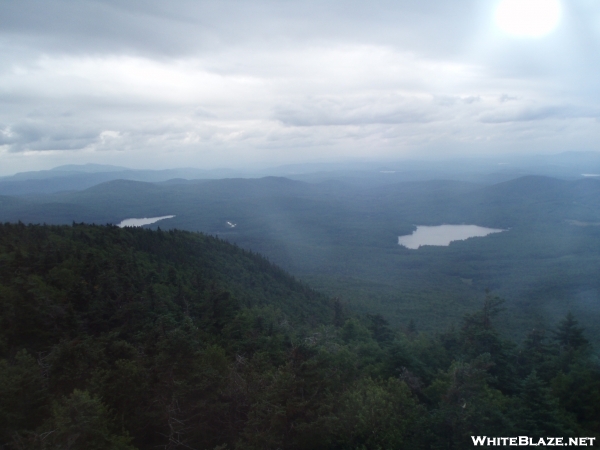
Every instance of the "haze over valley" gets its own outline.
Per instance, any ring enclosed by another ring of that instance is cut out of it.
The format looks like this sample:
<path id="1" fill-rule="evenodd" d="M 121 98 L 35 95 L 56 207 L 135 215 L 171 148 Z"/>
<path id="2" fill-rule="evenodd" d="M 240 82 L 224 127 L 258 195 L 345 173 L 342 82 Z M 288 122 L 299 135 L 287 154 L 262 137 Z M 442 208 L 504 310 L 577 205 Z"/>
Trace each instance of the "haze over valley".
<path id="1" fill-rule="evenodd" d="M 41 181 L 53 181 L 58 191 L 63 180 L 67 189 L 61 192 L 2 197 L 1 221 L 56 224 L 89 223 L 122 225 L 126 218 L 164 218 L 147 227 L 196 231 L 216 236 L 259 253 L 326 294 L 337 297 L 360 311 L 384 314 L 395 327 L 405 327 L 411 320 L 425 331 L 433 331 L 457 322 L 464 313 L 476 307 L 486 288 L 506 299 L 510 319 L 504 326 L 511 333 L 524 336 L 524 324 L 535 318 L 539 326 L 547 327 L 569 311 L 576 312 L 594 340 L 600 331 L 600 287 L 595 276 L 600 264 L 597 257 L 600 216 L 600 180 L 579 174 L 581 167 L 570 165 L 539 164 L 537 173 L 550 170 L 561 178 L 538 175 L 523 175 L 528 168 L 516 166 L 511 171 L 486 173 L 479 160 L 461 162 L 463 173 L 448 163 L 441 179 L 422 162 L 423 171 L 402 171 L 402 163 L 396 163 L 393 173 L 375 165 L 375 169 L 354 170 L 298 171 L 285 177 L 198 179 L 177 178 L 153 183 L 120 179 L 99 183 L 90 188 L 73 191 L 71 180 L 92 170 L 104 176 L 136 172 L 128 170 L 102 172 L 103 167 L 74 166 L 57 177 L 53 171 L 19 175 L 20 189 L 35 189 Z M 399 236 L 411 235 L 419 225 L 434 226 L 471 224 L 496 230 L 511 230 L 479 238 L 453 242 L 447 247 L 424 246 L 416 250 L 398 245 Z M 590 168 L 600 160 L 594 153 L 554 155 L 548 161 L 583 161 Z M 143 177 L 161 177 L 161 172 L 144 171 Z M 190 168 L 180 171 L 195 174 Z"/>

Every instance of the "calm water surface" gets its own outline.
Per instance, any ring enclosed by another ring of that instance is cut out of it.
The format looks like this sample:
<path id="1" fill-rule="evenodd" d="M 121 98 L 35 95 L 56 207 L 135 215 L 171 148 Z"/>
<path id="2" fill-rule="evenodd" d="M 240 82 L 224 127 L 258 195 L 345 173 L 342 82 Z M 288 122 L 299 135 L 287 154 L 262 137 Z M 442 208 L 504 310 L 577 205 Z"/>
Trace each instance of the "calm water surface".
<path id="1" fill-rule="evenodd" d="M 167 219 L 175 217 L 174 215 L 168 215 L 166 216 L 157 217 L 149 218 L 134 218 L 126 219 L 119 223 L 117 227 L 138 227 L 154 223 L 160 220 Z"/>
<path id="2" fill-rule="evenodd" d="M 410 249 L 417 249 L 421 246 L 425 245 L 444 246 L 448 246 L 452 241 L 463 240 L 473 237 L 483 237 L 489 234 L 501 232 L 507 230 L 482 227 L 475 225 L 440 225 L 438 226 L 417 226 L 417 230 L 410 235 L 399 236 L 398 243 Z"/>

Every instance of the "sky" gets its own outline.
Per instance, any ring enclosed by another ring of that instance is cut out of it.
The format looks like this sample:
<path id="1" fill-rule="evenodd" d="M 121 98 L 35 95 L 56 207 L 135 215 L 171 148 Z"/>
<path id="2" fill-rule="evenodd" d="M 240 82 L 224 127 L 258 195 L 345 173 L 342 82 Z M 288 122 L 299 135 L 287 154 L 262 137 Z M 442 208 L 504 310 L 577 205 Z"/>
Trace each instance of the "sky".
<path id="1" fill-rule="evenodd" d="M 378 1 L 248 0 L 241 1 L 165 0 L 0 0 L 0 175 L 50 168 L 62 164 L 102 163 L 149 169 L 182 167 L 215 168 L 257 168 L 293 163 L 351 160 L 445 159 L 460 156 L 494 157 L 505 154 L 533 154 L 600 150 L 600 3 L 596 0 L 526 0 L 529 10 L 518 10 L 514 0 L 409 0 Z"/>

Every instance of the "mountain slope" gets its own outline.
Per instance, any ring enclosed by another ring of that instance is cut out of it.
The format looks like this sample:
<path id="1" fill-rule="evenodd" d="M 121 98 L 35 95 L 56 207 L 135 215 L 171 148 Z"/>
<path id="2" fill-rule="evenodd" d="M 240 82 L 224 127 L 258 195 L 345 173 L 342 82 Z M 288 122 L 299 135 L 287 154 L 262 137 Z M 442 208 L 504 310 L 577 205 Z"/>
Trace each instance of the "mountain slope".
<path id="1" fill-rule="evenodd" d="M 148 311 L 160 304 L 164 314 L 177 307 L 177 303 L 226 292 L 241 305 L 248 307 L 267 305 L 277 308 L 290 317 L 304 320 L 310 317 L 315 323 L 331 321 L 332 313 L 330 302 L 263 258 L 215 238 L 188 232 L 154 232 L 142 229 L 75 225 L 71 227 L 49 227 L 0 224 L 1 281 L 7 296 L 16 302 L 4 311 L 16 311 L 20 306 L 19 298 L 27 299 L 23 304 L 32 302 L 40 305 L 38 321 L 46 321 L 46 312 L 58 323 L 64 322 L 66 328 L 71 327 L 74 313 L 83 328 L 103 330 L 133 311 Z M 15 345 L 8 330 L 16 330 L 17 335 L 29 327 L 4 314 L 4 342 L 8 351 Z M 64 331 L 56 323 L 53 330 L 46 330 L 53 340 L 61 339 Z M 21 315 L 22 320 L 31 320 L 27 315 Z"/>
<path id="2" fill-rule="evenodd" d="M 525 435 L 594 436 L 598 431 L 600 373 L 590 354 L 586 336 L 571 314 L 559 323 L 552 341 L 536 330 L 518 350 L 493 327 L 502 300 L 487 295 L 482 309 L 465 316 L 458 328 L 428 336 L 409 327 L 406 335 L 393 331 L 382 315 L 351 316 L 346 308 L 319 295 L 261 257 L 215 238 L 193 233 L 84 225 L 62 226 L 32 226 L 0 224 L 0 447 L 12 450 L 82 450 L 221 449 L 254 450 L 267 448 L 352 450 L 359 448 L 413 449 L 442 448 L 456 450 L 470 447 L 472 435 L 508 436 Z"/>

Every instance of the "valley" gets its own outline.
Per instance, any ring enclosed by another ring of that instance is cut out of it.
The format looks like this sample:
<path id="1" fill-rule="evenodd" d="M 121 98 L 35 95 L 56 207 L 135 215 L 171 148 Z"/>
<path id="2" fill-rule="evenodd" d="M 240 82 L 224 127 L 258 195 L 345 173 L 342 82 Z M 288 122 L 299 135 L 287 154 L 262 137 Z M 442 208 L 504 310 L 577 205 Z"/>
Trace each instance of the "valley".
<path id="1" fill-rule="evenodd" d="M 486 184 L 452 180 L 430 180 L 383 183 L 343 176 L 309 182 L 282 177 L 181 180 L 161 184 L 117 179 L 79 191 L 21 197 L 1 197 L 0 221 L 57 224 L 81 223 L 117 224 L 130 217 L 174 217 L 145 226 L 152 228 L 202 231 L 263 255 L 323 293 L 338 299 L 359 311 L 384 314 L 395 328 L 405 328 L 411 320 L 421 331 L 435 331 L 457 322 L 463 314 L 475 308 L 487 289 L 505 299 L 508 312 L 501 326 L 510 334 L 523 337 L 532 319 L 541 327 L 549 327 L 570 310 L 581 320 L 594 342 L 600 337 L 600 283 L 596 275 L 600 269 L 600 228 L 580 225 L 600 222 L 600 181 L 591 177 L 570 180 L 529 175 L 498 183 Z M 424 246 L 415 251 L 398 245 L 398 236 L 410 235 L 416 228 L 415 224 L 434 226 L 442 224 L 470 224 L 509 231 L 452 243 L 445 247 Z"/>

